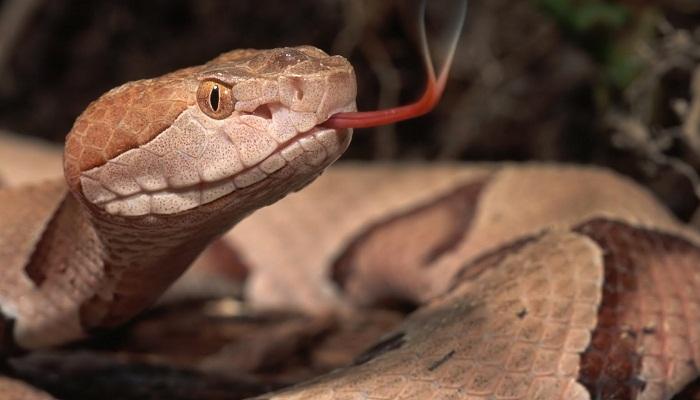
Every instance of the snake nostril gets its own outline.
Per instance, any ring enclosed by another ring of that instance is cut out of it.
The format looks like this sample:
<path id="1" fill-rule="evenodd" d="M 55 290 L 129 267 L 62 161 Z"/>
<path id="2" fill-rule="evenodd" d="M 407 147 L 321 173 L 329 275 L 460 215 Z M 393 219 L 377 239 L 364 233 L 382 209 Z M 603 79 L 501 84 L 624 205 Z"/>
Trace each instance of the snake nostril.
<path id="1" fill-rule="evenodd" d="M 297 78 L 295 78 L 290 80 L 291 82 L 291 86 L 294 91 L 294 95 L 296 100 L 301 102 L 304 98 L 304 93 L 305 95 L 303 88 L 302 89 L 303 84 L 302 80 Z"/>

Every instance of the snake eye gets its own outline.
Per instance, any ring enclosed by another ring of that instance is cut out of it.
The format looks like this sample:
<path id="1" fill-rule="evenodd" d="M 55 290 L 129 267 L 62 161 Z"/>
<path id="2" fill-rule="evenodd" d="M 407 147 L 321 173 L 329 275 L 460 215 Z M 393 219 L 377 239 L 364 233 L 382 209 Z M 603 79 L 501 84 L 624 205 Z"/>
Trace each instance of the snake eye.
<path id="1" fill-rule="evenodd" d="M 207 80 L 202 82 L 199 87 L 197 93 L 197 101 L 202 112 L 215 119 L 223 119 L 231 115 L 234 109 L 234 102 L 231 90 L 228 86 L 215 81 L 211 81 Z"/>

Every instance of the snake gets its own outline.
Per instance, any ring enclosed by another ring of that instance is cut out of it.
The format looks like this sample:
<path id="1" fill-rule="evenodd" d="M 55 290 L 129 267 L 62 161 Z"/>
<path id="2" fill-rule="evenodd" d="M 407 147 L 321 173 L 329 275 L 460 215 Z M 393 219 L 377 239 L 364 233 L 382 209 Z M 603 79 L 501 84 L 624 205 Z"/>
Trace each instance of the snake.
<path id="1" fill-rule="evenodd" d="M 372 305 L 393 301 L 410 302 L 419 308 L 349 365 L 309 381 L 259 397 L 265 399 L 666 399 L 693 395 L 700 372 L 700 236 L 675 218 L 644 189 L 611 171 L 592 167 L 533 164 L 392 164 L 369 166 L 345 164 L 325 170 L 344 153 L 355 129 L 414 117 L 431 110 L 444 89 L 451 55 L 437 78 L 429 65 L 427 92 L 416 103 L 391 110 L 356 112 L 356 77 L 350 62 L 308 45 L 264 50 L 241 49 L 225 53 L 202 65 L 118 86 L 90 104 L 75 122 L 65 141 L 62 178 L 27 184 L 9 184 L 0 189 L 0 352 L 5 357 L 64 344 L 119 326 L 152 305 L 218 237 L 230 245 L 250 273 L 245 297 L 259 309 L 287 307 L 310 313 L 354 313 Z M 2 377 L 0 390 L 17 398 L 52 398 L 15 380 Z"/>

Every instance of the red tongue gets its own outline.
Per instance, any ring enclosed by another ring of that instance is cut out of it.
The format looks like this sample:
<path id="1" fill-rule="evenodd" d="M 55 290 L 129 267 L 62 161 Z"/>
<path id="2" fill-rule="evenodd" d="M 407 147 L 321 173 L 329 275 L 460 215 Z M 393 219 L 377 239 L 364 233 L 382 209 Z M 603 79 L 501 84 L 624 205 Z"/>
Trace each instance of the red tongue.
<path id="1" fill-rule="evenodd" d="M 331 128 L 365 128 L 385 125 L 421 116 L 431 111 L 439 101 L 443 93 L 466 13 L 467 0 L 462 0 L 460 9 L 456 16 L 456 21 L 450 44 L 444 64 L 437 79 L 436 77 L 430 55 L 425 27 L 425 12 L 427 1 L 422 1 L 420 29 L 421 50 L 423 54 L 427 77 L 427 83 L 425 91 L 421 98 L 410 104 L 382 110 L 362 112 L 342 112 L 333 115 L 321 126 Z"/>

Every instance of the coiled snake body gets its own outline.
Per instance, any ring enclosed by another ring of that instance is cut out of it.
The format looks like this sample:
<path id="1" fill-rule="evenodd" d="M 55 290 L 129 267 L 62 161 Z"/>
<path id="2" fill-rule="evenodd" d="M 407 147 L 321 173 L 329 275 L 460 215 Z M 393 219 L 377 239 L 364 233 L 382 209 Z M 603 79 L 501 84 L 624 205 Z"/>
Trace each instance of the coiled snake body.
<path id="1" fill-rule="evenodd" d="M 246 296 L 256 307 L 292 307 L 309 312 L 344 312 L 392 298 L 423 305 L 353 365 L 265 398 L 324 399 L 458 399 L 669 399 L 698 377 L 700 365 L 700 242 L 696 234 L 675 221 L 650 195 L 630 182 L 602 170 L 559 166 L 465 165 L 345 167 L 332 170 L 308 188 L 246 219 L 226 237 L 252 270 Z M 38 185 L 13 186 L 0 190 L 0 307 L 3 351 L 31 350 L 65 343 L 124 322 L 154 302 L 210 242 L 251 213 L 310 183 L 346 149 L 351 131 L 321 126 L 333 114 L 355 110 L 355 76 L 347 61 L 307 46 L 262 51 L 242 50 L 227 53 L 206 64 L 113 89 L 87 108 L 67 137 L 64 158 L 65 181 L 51 181 Z M 18 383 L 0 381 L 0 388 L 19 393 Z M 295 291 L 270 291 L 287 285 Z"/>

